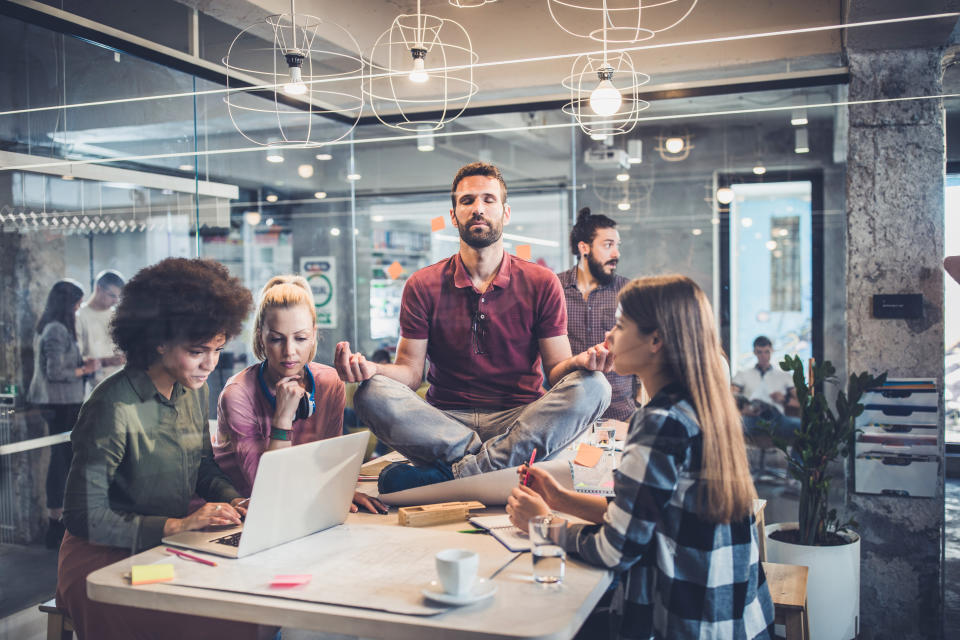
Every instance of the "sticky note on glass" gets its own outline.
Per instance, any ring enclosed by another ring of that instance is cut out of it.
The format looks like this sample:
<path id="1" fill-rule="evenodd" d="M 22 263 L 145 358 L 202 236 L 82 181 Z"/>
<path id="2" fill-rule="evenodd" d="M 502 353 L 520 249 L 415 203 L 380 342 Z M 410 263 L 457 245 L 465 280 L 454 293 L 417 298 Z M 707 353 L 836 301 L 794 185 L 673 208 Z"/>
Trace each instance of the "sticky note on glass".
<path id="1" fill-rule="evenodd" d="M 599 461 L 604 453 L 602 449 L 582 442 L 579 446 L 574 462 L 576 464 L 587 467 L 594 467 Z"/>
<path id="2" fill-rule="evenodd" d="M 516 254 L 518 258 L 525 260 L 531 260 L 532 255 L 531 250 L 531 245 L 516 245 Z"/>
<path id="3" fill-rule="evenodd" d="M 299 586 L 307 584 L 312 580 L 312 574 L 295 574 L 293 575 L 277 575 L 271 580 L 270 585 L 273 588 L 286 588 Z"/>
<path id="4" fill-rule="evenodd" d="M 162 564 L 138 565 L 132 566 L 130 576 L 131 585 L 136 586 L 155 583 L 171 581 L 174 579 L 174 568 L 172 564 L 164 563 Z"/>
<path id="5" fill-rule="evenodd" d="M 396 280 L 404 271 L 403 267 L 398 261 L 394 261 L 386 270 L 386 271 L 390 278 Z"/>
<path id="6" fill-rule="evenodd" d="M 445 228 L 445 218 L 442 216 L 438 216 L 431 219 L 431 230 L 434 232 L 442 230 Z"/>

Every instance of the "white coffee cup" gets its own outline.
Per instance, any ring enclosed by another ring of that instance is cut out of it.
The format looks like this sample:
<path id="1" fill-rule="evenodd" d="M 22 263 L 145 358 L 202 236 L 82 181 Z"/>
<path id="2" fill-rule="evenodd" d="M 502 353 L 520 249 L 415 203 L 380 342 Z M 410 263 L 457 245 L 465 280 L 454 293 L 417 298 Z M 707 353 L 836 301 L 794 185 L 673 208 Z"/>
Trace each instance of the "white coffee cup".
<path id="1" fill-rule="evenodd" d="M 437 572 L 441 583 L 446 593 L 458 596 L 468 594 L 474 585 L 478 569 L 479 559 L 476 552 L 462 549 L 446 549 L 437 553 L 435 558 Z"/>

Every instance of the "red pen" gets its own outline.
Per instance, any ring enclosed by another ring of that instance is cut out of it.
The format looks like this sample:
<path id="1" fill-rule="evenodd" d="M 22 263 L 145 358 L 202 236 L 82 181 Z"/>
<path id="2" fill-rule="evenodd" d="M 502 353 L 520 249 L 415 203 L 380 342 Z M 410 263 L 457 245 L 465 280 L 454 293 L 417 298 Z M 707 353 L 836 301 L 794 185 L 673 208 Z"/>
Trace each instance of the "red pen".
<path id="1" fill-rule="evenodd" d="M 533 463 L 536 457 L 537 451 L 535 447 L 531 454 L 529 462 L 527 464 L 527 470 L 525 471 L 522 483 L 522 486 L 526 486 L 528 481 L 529 473 L 529 468 Z"/>
<path id="2" fill-rule="evenodd" d="M 170 548 L 165 548 L 166 551 L 175 555 L 182 558 L 191 560 L 205 565 L 212 566 L 217 566 L 217 563 L 188 553 Z"/>

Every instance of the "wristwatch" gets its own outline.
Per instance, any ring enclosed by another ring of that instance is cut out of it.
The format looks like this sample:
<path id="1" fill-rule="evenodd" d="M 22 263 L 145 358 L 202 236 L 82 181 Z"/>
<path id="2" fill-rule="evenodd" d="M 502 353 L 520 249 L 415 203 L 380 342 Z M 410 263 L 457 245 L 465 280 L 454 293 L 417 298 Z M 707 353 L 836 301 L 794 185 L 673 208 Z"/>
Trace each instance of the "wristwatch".
<path id="1" fill-rule="evenodd" d="M 270 439 L 275 440 L 286 441 L 290 441 L 291 439 L 292 430 L 283 429 L 275 427 L 271 427 Z"/>

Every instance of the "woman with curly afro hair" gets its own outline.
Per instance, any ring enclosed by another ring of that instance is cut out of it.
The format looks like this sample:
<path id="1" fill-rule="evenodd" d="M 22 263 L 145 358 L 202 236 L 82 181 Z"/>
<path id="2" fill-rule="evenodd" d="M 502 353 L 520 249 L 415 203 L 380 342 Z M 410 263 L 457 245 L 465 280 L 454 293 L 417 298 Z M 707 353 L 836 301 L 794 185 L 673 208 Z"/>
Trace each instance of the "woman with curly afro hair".
<path id="1" fill-rule="evenodd" d="M 98 603 L 87 599 L 85 577 L 97 569 L 159 544 L 163 536 L 213 525 L 239 524 L 242 498 L 214 461 L 209 434 L 207 377 L 214 370 L 224 343 L 239 332 L 252 306 L 252 295 L 224 266 L 211 260 L 170 258 L 139 271 L 125 286 L 111 326 L 113 340 L 126 357 L 126 367 L 101 383 L 82 406 L 72 437 L 74 455 L 67 480 L 64 510 L 65 534 L 59 555 L 57 604 L 71 616 L 80 638 L 146 638 L 257 637 L 258 626 Z M 189 514 L 188 505 L 194 492 L 208 503 Z"/>

